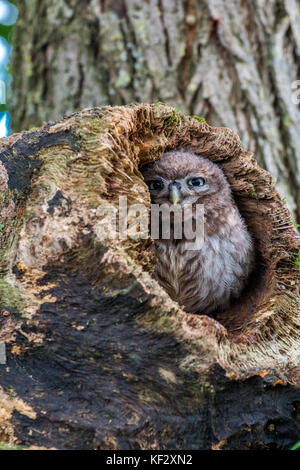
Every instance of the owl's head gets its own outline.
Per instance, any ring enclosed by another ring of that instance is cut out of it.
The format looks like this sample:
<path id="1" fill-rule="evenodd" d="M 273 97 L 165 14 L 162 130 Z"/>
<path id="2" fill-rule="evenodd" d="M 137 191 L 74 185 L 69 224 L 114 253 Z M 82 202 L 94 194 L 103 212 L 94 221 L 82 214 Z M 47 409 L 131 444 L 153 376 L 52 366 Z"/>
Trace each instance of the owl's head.
<path id="1" fill-rule="evenodd" d="M 183 150 L 177 150 L 164 153 L 160 159 L 153 163 L 148 164 L 141 168 L 141 172 L 149 189 L 152 203 L 159 204 L 179 204 L 184 205 L 204 202 L 211 198 L 217 203 L 218 200 L 227 201 L 231 196 L 231 191 L 228 183 L 221 169 L 205 157 Z"/>

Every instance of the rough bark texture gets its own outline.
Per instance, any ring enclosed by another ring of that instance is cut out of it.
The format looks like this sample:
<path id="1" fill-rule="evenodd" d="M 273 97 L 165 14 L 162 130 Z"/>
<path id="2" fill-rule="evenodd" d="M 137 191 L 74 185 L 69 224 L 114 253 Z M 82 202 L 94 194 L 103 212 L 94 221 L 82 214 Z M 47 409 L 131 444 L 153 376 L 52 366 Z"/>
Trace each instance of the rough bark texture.
<path id="1" fill-rule="evenodd" d="M 290 209 L 294 211 L 297 207 L 300 222 L 300 108 L 292 102 L 292 82 L 300 78 L 300 6 L 297 0 L 138 0 L 56 0 L 18 2 L 20 14 L 15 33 L 15 48 L 13 59 L 14 82 L 12 116 L 14 130 L 28 129 L 85 107 L 161 101 L 166 101 L 185 113 L 203 115 L 211 125 L 230 127 L 239 134 L 245 148 L 254 152 L 260 164 L 268 170 L 277 181 L 277 187 L 282 197 L 286 197 Z"/>
<path id="2" fill-rule="evenodd" d="M 14 443 L 58 448 L 105 449 L 255 449 L 288 448 L 299 438 L 299 353 L 299 324 L 298 258 L 299 239 L 288 212 L 274 188 L 271 176 L 258 166 L 252 154 L 243 150 L 236 134 L 229 129 L 212 127 L 193 118 L 184 116 L 165 105 L 135 105 L 130 107 L 98 108 L 84 111 L 34 131 L 17 134 L 1 141 L 0 165 L 1 263 L 0 295 L 1 299 L 1 346 L 6 345 L 7 363 L 0 366 L 0 440 Z M 237 305 L 217 318 L 187 314 L 179 308 L 150 276 L 155 262 L 149 253 L 150 240 L 110 240 L 101 243 L 96 235 L 100 219 L 97 209 L 108 202 L 118 207 L 118 196 L 127 195 L 130 203 L 149 203 L 149 195 L 138 166 L 158 158 L 165 150 L 179 147 L 189 148 L 219 164 L 229 180 L 237 203 L 255 240 L 257 256 L 255 272 Z"/>

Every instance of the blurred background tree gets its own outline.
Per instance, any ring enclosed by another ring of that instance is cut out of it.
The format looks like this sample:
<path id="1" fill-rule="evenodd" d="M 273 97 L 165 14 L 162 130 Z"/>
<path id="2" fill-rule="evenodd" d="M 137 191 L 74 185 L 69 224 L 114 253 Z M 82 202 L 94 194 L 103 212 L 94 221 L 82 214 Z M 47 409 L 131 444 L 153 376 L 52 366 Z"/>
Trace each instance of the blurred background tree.
<path id="1" fill-rule="evenodd" d="M 17 19 L 18 15 L 18 11 L 15 5 L 7 0 L 0 0 L 0 138 L 9 135 L 10 127 L 10 117 L 8 109 L 7 97 L 9 96 L 11 89 L 12 76 L 11 76 L 9 64 L 12 51 L 12 47 L 11 43 L 13 26 Z"/>
<path id="2" fill-rule="evenodd" d="M 13 130 L 29 129 L 85 107 L 127 104 L 133 102 L 146 102 L 165 101 L 186 113 L 205 117 L 209 124 L 216 126 L 227 126 L 238 132 L 245 147 L 253 151 L 260 164 L 271 172 L 282 196 L 286 198 L 290 209 L 300 216 L 300 106 L 293 102 L 292 83 L 300 78 L 300 5 L 298 0 L 45 0 L 17 0 L 19 18 L 14 35 L 12 120 Z"/>

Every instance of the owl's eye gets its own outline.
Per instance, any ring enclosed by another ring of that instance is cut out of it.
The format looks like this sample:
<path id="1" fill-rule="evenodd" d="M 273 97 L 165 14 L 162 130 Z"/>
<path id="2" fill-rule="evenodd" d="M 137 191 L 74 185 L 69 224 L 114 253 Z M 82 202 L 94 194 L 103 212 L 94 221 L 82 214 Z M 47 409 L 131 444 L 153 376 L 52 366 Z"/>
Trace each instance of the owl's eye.
<path id="1" fill-rule="evenodd" d="M 147 183 L 149 187 L 150 190 L 162 190 L 164 186 L 163 182 L 160 180 L 154 180 L 152 181 L 151 181 Z"/>
<path id="2" fill-rule="evenodd" d="M 196 187 L 204 186 L 205 184 L 205 179 L 200 177 L 196 178 L 193 178 L 188 181 L 188 185 Z"/>

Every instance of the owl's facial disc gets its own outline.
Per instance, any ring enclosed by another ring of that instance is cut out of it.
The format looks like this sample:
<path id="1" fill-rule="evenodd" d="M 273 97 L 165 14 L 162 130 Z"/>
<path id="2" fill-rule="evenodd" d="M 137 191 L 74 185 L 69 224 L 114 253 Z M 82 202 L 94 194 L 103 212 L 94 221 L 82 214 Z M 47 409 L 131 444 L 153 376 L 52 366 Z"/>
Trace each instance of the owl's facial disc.
<path id="1" fill-rule="evenodd" d="M 141 168 L 141 172 L 149 189 L 151 198 L 151 203 L 161 205 L 165 204 L 170 205 L 176 204 L 185 208 L 192 205 L 199 204 L 207 205 L 214 204 L 219 206 L 225 204 L 231 200 L 231 192 L 230 187 L 221 169 L 214 163 L 205 157 L 188 151 L 180 150 L 165 152 L 157 161 L 145 165 Z"/>
<path id="2" fill-rule="evenodd" d="M 152 202 L 163 202 L 167 201 L 173 204 L 177 204 L 181 202 L 183 198 L 183 195 L 181 191 L 181 183 L 176 181 L 172 182 L 160 178 L 154 180 L 146 181 L 150 191 Z"/>
<path id="3" fill-rule="evenodd" d="M 166 203 L 174 205 L 179 204 L 184 205 L 196 203 L 201 194 L 204 194 L 208 192 L 210 186 L 204 177 L 197 174 L 190 174 L 185 177 L 177 180 L 168 180 L 156 175 L 155 179 L 147 180 L 146 178 L 146 182 L 149 188 L 152 202 L 160 204 Z"/>

